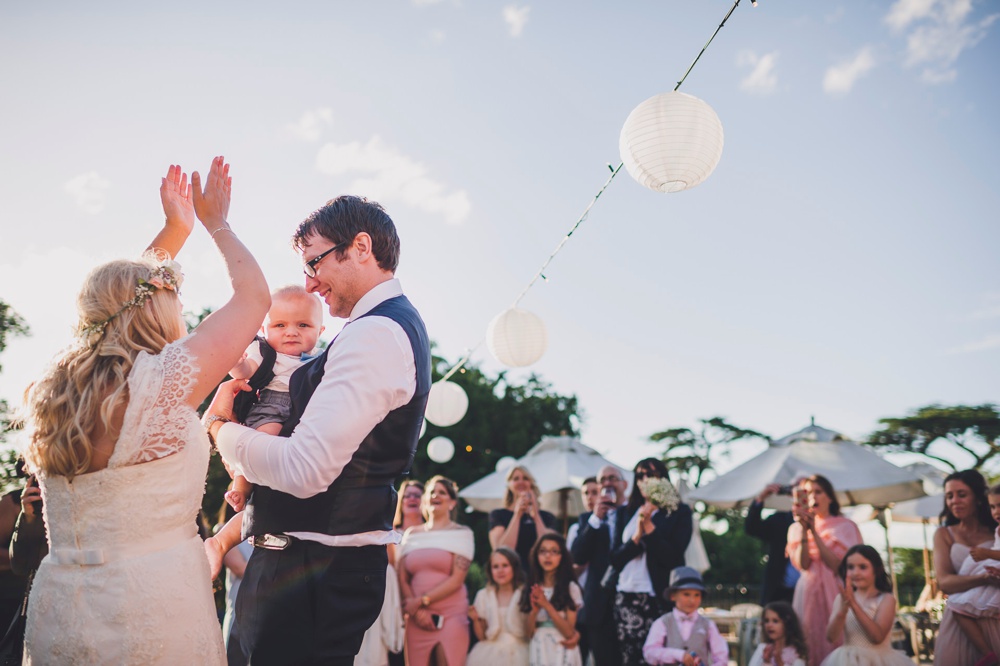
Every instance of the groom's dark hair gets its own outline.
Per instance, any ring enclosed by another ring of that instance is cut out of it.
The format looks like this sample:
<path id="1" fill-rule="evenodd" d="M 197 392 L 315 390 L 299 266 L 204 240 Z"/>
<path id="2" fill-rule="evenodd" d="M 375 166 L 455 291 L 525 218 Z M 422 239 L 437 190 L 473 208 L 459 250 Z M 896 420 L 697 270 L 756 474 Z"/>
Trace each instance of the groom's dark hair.
<path id="1" fill-rule="evenodd" d="M 361 231 L 367 233 L 372 238 L 372 251 L 380 268 L 394 273 L 398 265 L 400 253 L 400 242 L 393 222 L 381 205 L 365 198 L 349 195 L 343 195 L 327 202 L 322 208 L 310 214 L 299 226 L 293 235 L 292 244 L 297 251 L 302 251 L 305 247 L 305 239 L 314 233 L 336 244 L 350 243 Z M 340 249 L 334 253 L 339 262 L 343 260 L 344 250 Z"/>

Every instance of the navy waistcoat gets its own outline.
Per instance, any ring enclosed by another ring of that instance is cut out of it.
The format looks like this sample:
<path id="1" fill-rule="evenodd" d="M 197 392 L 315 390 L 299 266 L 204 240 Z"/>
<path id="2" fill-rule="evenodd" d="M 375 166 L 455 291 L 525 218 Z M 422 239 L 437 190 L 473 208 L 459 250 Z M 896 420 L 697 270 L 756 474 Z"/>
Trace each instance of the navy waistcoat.
<path id="1" fill-rule="evenodd" d="M 350 461 L 326 491 L 305 499 L 259 485 L 254 488 L 244 513 L 243 536 L 290 532 L 312 532 L 330 535 L 344 535 L 391 530 L 397 499 L 394 485 L 398 477 L 408 472 L 413 461 L 431 382 L 430 351 L 427 333 L 420 315 L 405 296 L 400 295 L 382 302 L 361 317 L 384 316 L 399 324 L 408 337 L 413 353 L 416 371 L 416 391 L 408 403 L 390 412 L 364 439 Z M 288 437 L 299 422 L 309 400 L 322 379 L 331 343 L 324 352 L 295 371 L 289 381 L 292 409 L 290 419 L 284 424 L 281 435 Z M 330 414 L 330 428 L 336 428 L 338 419 L 350 416 Z"/>

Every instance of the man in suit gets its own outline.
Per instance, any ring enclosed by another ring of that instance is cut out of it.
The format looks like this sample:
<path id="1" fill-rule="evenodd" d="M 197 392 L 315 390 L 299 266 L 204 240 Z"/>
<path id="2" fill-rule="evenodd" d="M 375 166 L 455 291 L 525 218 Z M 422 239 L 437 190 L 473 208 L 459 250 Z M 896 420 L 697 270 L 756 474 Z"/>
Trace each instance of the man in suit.
<path id="1" fill-rule="evenodd" d="M 399 542 L 392 525 L 396 503 L 395 480 L 411 468 L 430 385 L 430 346 L 423 322 L 394 277 L 399 257 L 399 239 L 392 221 L 380 205 L 359 197 L 341 196 L 314 212 L 300 225 L 292 240 L 302 257 L 307 291 L 320 295 L 334 316 L 348 319 L 346 326 L 323 353 L 294 372 L 288 385 L 293 409 L 278 437 L 230 423 L 232 398 L 246 383 L 235 379 L 220 388 L 204 420 L 226 463 L 256 485 L 244 514 L 243 533 L 253 539 L 254 551 L 248 562 L 236 607 L 243 653 L 253 664 L 352 664 L 365 632 L 377 618 L 383 604 L 387 563 L 386 544 Z"/>
<path id="2" fill-rule="evenodd" d="M 586 628 L 595 664 L 602 666 L 616 666 L 621 664 L 621 655 L 618 649 L 615 624 L 613 620 L 614 588 L 612 583 L 607 590 L 603 584 L 607 575 L 614 575 L 614 571 L 608 572 L 611 551 L 620 544 L 625 521 L 619 519 L 628 484 L 618 469 L 612 466 L 605 466 L 598 473 L 598 482 L 601 487 L 600 500 L 593 511 L 582 514 L 579 519 L 578 535 L 572 545 L 571 553 L 576 564 L 588 566 L 588 574 L 584 589 L 584 605 L 579 618 Z"/>
<path id="3" fill-rule="evenodd" d="M 794 520 L 791 512 L 777 511 L 765 519 L 761 519 L 765 499 L 780 490 L 779 484 L 769 484 L 754 500 L 749 508 L 745 523 L 745 533 L 766 542 L 768 557 L 764 573 L 760 601 L 763 606 L 773 601 L 782 600 L 791 603 L 795 585 L 799 575 L 797 570 L 791 564 L 786 553 L 787 537 L 788 529 Z"/>

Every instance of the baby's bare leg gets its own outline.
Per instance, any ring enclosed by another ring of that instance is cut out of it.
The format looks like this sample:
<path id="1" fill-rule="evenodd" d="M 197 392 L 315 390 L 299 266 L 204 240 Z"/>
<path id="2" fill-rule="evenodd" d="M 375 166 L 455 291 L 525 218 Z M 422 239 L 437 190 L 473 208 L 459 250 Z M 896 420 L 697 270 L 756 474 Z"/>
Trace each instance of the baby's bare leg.
<path id="1" fill-rule="evenodd" d="M 280 435 L 283 425 L 284 424 L 272 422 L 261 425 L 256 428 L 257 431 L 267 434 L 276 436 Z"/>

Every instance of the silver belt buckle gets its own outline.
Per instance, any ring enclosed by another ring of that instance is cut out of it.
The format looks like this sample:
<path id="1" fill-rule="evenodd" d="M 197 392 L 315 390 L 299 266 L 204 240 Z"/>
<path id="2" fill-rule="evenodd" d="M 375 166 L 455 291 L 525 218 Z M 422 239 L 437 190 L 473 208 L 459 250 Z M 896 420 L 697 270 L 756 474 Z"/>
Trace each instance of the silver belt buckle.
<path id="1" fill-rule="evenodd" d="M 292 542 L 292 537 L 281 534 L 265 534 L 252 536 L 252 544 L 254 547 L 272 550 L 283 550 L 288 548 Z"/>

